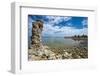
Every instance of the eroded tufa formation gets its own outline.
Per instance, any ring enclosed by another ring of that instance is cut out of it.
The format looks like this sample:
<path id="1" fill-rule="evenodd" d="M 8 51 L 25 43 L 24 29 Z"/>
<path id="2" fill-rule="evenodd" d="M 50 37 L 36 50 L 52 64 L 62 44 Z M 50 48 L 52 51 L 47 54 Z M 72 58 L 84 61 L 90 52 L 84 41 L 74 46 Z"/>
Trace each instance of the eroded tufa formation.
<path id="1" fill-rule="evenodd" d="M 31 39 L 32 43 L 31 42 L 33 49 L 36 49 L 37 50 L 42 48 L 41 36 L 43 28 L 43 22 L 39 20 L 37 20 L 37 21 L 32 23 L 32 35 Z"/>

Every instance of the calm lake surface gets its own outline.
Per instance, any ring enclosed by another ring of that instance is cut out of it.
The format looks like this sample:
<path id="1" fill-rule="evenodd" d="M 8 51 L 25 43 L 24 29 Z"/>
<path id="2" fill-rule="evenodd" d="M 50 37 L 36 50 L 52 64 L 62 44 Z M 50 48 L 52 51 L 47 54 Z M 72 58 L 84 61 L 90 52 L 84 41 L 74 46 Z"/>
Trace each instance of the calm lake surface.
<path id="1" fill-rule="evenodd" d="M 56 47 L 62 48 L 75 46 L 79 46 L 80 42 L 81 41 L 76 41 L 71 38 L 66 38 L 60 37 L 62 38 L 58 37 L 60 38 L 42 38 L 42 41 L 43 45 L 46 45 L 52 48 L 58 48 Z"/>

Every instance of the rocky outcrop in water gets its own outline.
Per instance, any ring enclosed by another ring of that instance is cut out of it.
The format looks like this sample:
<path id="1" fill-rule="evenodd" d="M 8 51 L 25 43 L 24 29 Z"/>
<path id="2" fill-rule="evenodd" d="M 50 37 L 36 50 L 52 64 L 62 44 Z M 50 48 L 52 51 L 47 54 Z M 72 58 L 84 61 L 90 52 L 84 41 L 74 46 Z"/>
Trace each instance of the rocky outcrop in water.
<path id="1" fill-rule="evenodd" d="M 55 54 L 50 50 L 48 48 L 50 47 L 46 46 L 43 46 L 41 36 L 42 38 L 41 34 L 42 35 L 43 26 L 43 22 L 39 20 L 35 21 L 37 22 L 32 23 L 32 34 L 31 41 L 32 47 L 33 48 L 29 49 L 28 53 L 29 55 L 29 59 L 33 60 L 37 60 L 49 58 L 50 59 L 54 59 L 53 55 Z"/>
<path id="2" fill-rule="evenodd" d="M 34 48 L 41 48 L 42 44 L 41 40 L 41 36 L 43 27 L 43 22 L 39 20 L 37 20 L 37 21 L 32 23 L 32 27 L 33 25 L 32 30 L 32 38 L 31 36 L 32 46 Z"/>

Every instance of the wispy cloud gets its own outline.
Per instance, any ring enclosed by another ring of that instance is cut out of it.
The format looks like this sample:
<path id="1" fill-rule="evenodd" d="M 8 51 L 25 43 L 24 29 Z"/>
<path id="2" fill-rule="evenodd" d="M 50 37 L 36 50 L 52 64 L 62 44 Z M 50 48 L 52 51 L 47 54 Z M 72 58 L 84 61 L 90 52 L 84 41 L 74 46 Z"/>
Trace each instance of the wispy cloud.
<path id="1" fill-rule="evenodd" d="M 43 36 L 52 37 L 61 37 L 68 36 L 79 35 L 83 35 L 83 34 L 87 35 L 88 34 L 87 30 L 89 30 L 87 28 L 79 29 L 78 29 L 71 27 L 64 27 L 60 28 L 57 26 L 55 26 L 55 27 L 51 25 L 46 24 L 44 25 Z"/>
<path id="2" fill-rule="evenodd" d="M 46 16 L 46 19 L 47 17 L 50 21 L 49 20 L 50 24 L 58 24 L 63 21 L 67 21 L 72 18 L 70 17 L 58 16 Z"/>
<path id="3" fill-rule="evenodd" d="M 88 20 L 86 19 L 85 18 L 82 22 L 83 27 L 87 27 L 88 23 Z"/>
<path id="4" fill-rule="evenodd" d="M 30 15 L 28 18 L 29 22 L 28 20 L 29 30 L 29 36 L 31 36 L 32 22 L 33 22 L 38 19 L 39 21 L 39 19 L 43 21 L 44 21 L 43 33 L 42 31 L 43 36 L 52 37 L 59 37 L 68 36 L 79 35 L 86 34 L 87 36 L 87 29 L 88 31 L 87 24 L 88 26 L 88 21 L 87 17 L 75 17 L 65 16 L 67 17 L 61 16 L 43 16 L 45 15 L 41 16 L 43 15 L 36 16 L 38 15 Z"/>

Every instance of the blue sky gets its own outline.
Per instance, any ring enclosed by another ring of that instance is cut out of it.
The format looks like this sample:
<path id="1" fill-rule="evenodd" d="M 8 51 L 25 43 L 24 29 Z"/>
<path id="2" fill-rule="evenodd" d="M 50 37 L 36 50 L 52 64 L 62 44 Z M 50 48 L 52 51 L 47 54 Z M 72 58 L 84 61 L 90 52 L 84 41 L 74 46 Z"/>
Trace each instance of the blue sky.
<path id="1" fill-rule="evenodd" d="M 35 22 L 37 20 L 41 20 L 45 23 L 43 25 L 43 29 L 42 36 L 45 37 L 62 37 L 67 36 L 80 35 L 84 34 L 87 35 L 88 34 L 87 29 L 88 31 L 88 17 L 84 17 L 74 16 L 50 16 L 46 15 L 48 16 L 44 15 L 28 15 L 28 27 L 29 31 L 28 29 L 29 35 L 30 36 L 31 36 L 32 22 Z"/>

